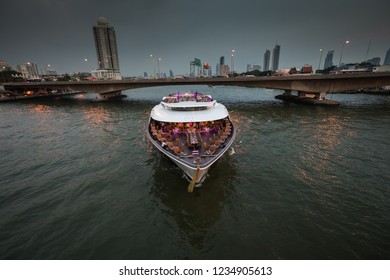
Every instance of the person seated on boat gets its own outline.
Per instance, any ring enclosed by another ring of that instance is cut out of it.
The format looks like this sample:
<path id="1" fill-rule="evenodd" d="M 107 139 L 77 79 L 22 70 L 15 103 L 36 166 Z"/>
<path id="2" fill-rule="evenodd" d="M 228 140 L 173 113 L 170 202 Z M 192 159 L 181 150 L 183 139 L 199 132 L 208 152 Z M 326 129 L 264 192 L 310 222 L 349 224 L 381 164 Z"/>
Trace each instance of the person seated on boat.
<path id="1" fill-rule="evenodd" d="M 164 148 L 168 146 L 168 145 L 165 140 L 163 140 L 161 146 L 162 144 L 162 148 Z"/>
<path id="2" fill-rule="evenodd" d="M 217 148 L 216 145 L 212 144 L 209 149 L 210 154 L 212 155 L 216 152 Z"/>
<path id="3" fill-rule="evenodd" d="M 173 150 L 176 156 L 178 156 L 182 154 L 182 153 L 179 147 L 175 146 L 177 147 L 174 147 L 174 150 Z"/>
<path id="4" fill-rule="evenodd" d="M 174 150 L 175 145 L 173 145 L 175 144 L 171 141 L 167 143 L 168 147 L 170 150 Z"/>

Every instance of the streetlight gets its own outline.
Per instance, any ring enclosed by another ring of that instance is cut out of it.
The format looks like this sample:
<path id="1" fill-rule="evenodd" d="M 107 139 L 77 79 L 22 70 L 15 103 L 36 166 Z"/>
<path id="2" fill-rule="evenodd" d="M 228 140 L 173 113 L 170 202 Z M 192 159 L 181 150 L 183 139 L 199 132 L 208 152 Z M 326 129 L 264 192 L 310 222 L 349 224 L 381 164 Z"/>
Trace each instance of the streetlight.
<path id="1" fill-rule="evenodd" d="M 158 58 L 157 62 L 158 66 L 158 78 L 161 78 L 160 67 L 160 61 L 163 59 L 159 58 Z"/>
<path id="2" fill-rule="evenodd" d="M 150 56 L 153 62 L 153 67 L 154 71 L 153 74 L 154 72 L 153 79 L 156 77 L 155 60 L 155 59 L 153 55 L 151 54 Z"/>
<path id="3" fill-rule="evenodd" d="M 231 71 L 233 76 L 234 72 L 234 61 L 235 55 L 235 51 L 233 48 L 231 56 L 231 66 L 232 70 Z"/>
<path id="4" fill-rule="evenodd" d="M 343 43 L 340 57 L 339 65 L 339 69 L 340 68 L 342 60 L 343 52 L 344 48 L 346 44 L 349 44 L 349 40 L 347 40 Z"/>
<path id="5" fill-rule="evenodd" d="M 88 60 L 89 59 L 85 58 L 84 61 L 88 64 L 90 72 L 91 72 L 91 65 Z"/>
<path id="6" fill-rule="evenodd" d="M 318 67 L 318 71 L 320 68 L 321 61 L 322 59 L 323 50 L 321 47 L 320 50 L 320 58 Z"/>

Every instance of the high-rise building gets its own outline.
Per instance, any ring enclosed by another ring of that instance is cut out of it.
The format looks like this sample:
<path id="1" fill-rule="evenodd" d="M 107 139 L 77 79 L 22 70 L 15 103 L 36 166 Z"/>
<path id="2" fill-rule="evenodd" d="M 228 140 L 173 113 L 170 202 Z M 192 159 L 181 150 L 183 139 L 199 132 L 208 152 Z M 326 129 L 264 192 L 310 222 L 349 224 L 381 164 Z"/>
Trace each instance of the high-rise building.
<path id="1" fill-rule="evenodd" d="M 390 65 L 390 47 L 387 51 L 384 62 L 384 65 Z"/>
<path id="2" fill-rule="evenodd" d="M 228 74 L 229 72 L 230 74 L 230 68 L 229 66 L 224 64 L 225 65 L 220 65 L 220 69 L 219 74 L 221 76 L 227 76 Z"/>
<path id="3" fill-rule="evenodd" d="M 269 71 L 270 69 L 269 70 L 270 58 L 270 50 L 267 49 L 264 54 L 263 65 L 264 72 L 265 71 Z"/>
<path id="4" fill-rule="evenodd" d="M 272 71 L 277 71 L 279 67 L 280 50 L 280 45 L 276 44 L 273 50 L 272 55 Z"/>
<path id="5" fill-rule="evenodd" d="M 107 19 L 104 17 L 99 17 L 97 21 L 97 25 L 93 26 L 93 31 L 98 63 L 98 69 L 92 73 L 96 78 L 101 79 L 121 79 L 121 74 L 120 74 L 118 53 L 117 48 L 115 31 L 113 27 L 109 25 Z"/>
<path id="6" fill-rule="evenodd" d="M 324 65 L 324 69 L 325 69 L 329 68 L 333 66 L 333 57 L 334 51 L 332 50 L 333 51 L 328 51 L 328 52 L 325 59 Z"/>
<path id="7" fill-rule="evenodd" d="M 226 57 L 222 56 L 220 58 L 220 63 L 219 63 L 221 66 L 225 64 L 225 58 Z"/>
<path id="8" fill-rule="evenodd" d="M 38 66 L 35 64 L 30 62 L 26 62 L 28 63 L 25 63 L 17 65 L 14 66 L 13 69 L 18 72 L 21 73 L 22 77 L 26 79 L 39 79 L 39 77 Z"/>

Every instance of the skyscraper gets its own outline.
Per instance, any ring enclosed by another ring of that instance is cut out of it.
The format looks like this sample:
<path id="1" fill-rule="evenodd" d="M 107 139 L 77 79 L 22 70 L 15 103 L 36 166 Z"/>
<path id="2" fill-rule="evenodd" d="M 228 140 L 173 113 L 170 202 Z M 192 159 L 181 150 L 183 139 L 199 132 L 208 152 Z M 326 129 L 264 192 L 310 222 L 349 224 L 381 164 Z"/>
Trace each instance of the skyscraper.
<path id="1" fill-rule="evenodd" d="M 279 66 L 280 49 L 280 45 L 276 44 L 273 50 L 272 55 L 272 71 L 277 71 Z"/>
<path id="2" fill-rule="evenodd" d="M 222 65 L 226 64 L 223 62 L 225 62 L 225 58 L 226 57 L 222 56 L 220 58 L 220 63 L 218 64 Z"/>
<path id="3" fill-rule="evenodd" d="M 93 31 L 98 63 L 98 70 L 94 72 L 96 78 L 101 79 L 121 79 L 116 39 L 115 31 L 113 27 L 109 25 L 107 19 L 104 17 L 99 17 L 97 21 L 97 25 L 93 26 Z"/>
<path id="4" fill-rule="evenodd" d="M 387 51 L 384 62 L 384 65 L 390 65 L 390 47 Z"/>
<path id="5" fill-rule="evenodd" d="M 264 54 L 263 65 L 264 72 L 265 71 L 269 71 L 270 55 L 270 50 L 267 49 Z"/>
<path id="6" fill-rule="evenodd" d="M 333 51 L 328 51 L 328 52 L 325 59 L 324 65 L 324 69 L 325 69 L 329 68 L 333 66 L 333 57 L 334 51 L 332 50 Z"/>

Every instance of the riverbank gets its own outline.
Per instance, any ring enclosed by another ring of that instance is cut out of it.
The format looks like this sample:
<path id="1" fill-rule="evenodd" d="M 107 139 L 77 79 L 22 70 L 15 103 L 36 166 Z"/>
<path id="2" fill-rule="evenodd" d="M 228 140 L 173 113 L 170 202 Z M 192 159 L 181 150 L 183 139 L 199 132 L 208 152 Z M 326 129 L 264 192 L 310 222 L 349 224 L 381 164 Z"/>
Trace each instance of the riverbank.
<path id="1" fill-rule="evenodd" d="M 0 102 L 9 102 L 25 100 L 34 99 L 52 98 L 57 97 L 74 95 L 83 93 L 84 92 L 78 91 L 64 91 L 60 92 L 42 93 L 37 93 L 23 94 L 15 92 L 5 90 L 1 90 L 3 91 L 0 91 Z"/>

